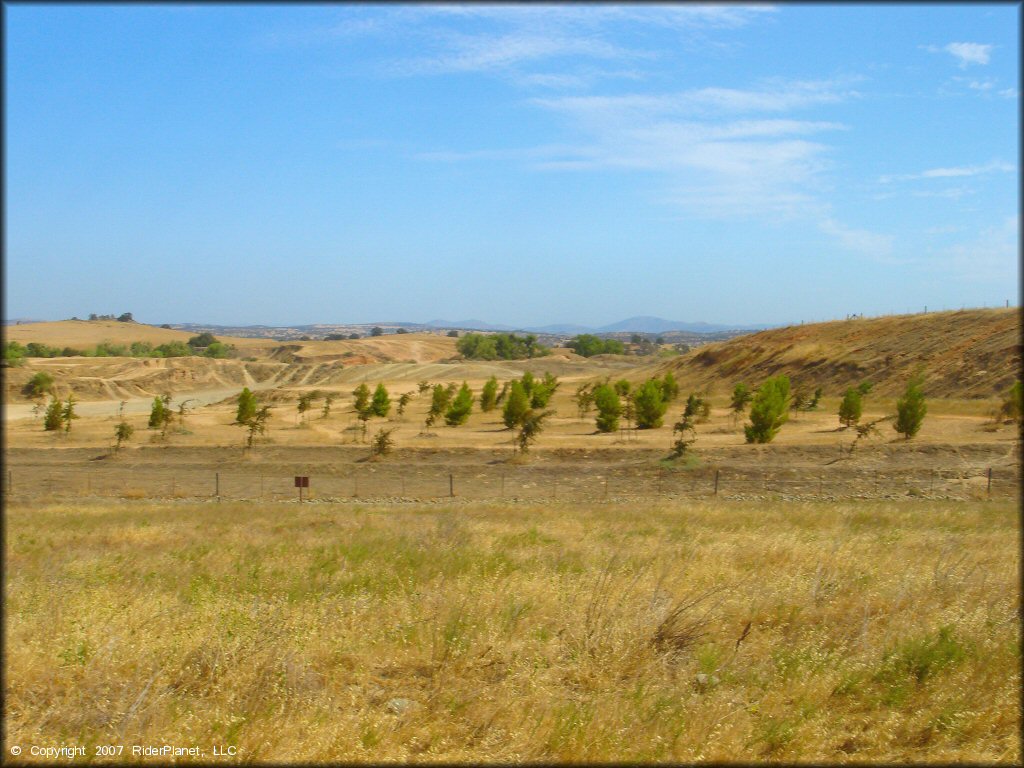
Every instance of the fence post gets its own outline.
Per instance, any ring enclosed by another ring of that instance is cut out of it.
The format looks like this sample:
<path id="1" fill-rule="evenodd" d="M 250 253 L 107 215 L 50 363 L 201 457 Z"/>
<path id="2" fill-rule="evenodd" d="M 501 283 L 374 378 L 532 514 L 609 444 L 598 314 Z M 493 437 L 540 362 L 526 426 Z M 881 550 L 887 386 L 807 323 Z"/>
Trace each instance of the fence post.
<path id="1" fill-rule="evenodd" d="M 714 488 L 714 495 L 718 496 L 719 480 L 720 474 L 720 470 L 716 469 L 715 473 Z"/>
<path id="2" fill-rule="evenodd" d="M 502 471 L 500 481 L 500 497 L 504 497 L 505 475 Z"/>
<path id="3" fill-rule="evenodd" d="M 449 493 L 450 497 L 454 497 L 454 493 L 453 474 L 449 473 Z"/>
<path id="4" fill-rule="evenodd" d="M 10 495 L 12 492 L 13 483 L 12 485 L 12 470 L 8 470 L 7 482 L 6 495 Z"/>
<path id="5" fill-rule="evenodd" d="M 215 494 L 218 503 L 220 502 L 219 479 L 219 472 L 215 472 Z"/>
<path id="6" fill-rule="evenodd" d="M 989 496 L 991 495 L 992 473 L 992 469 L 993 468 L 989 467 L 987 473 L 987 495 Z"/>
<path id="7" fill-rule="evenodd" d="M 604 481 L 603 499 L 607 501 L 608 495 L 608 478 L 606 477 L 605 476 Z"/>
<path id="8" fill-rule="evenodd" d="M 354 489 L 353 496 L 357 499 L 359 495 L 358 486 L 358 474 L 353 474 L 354 485 Z"/>

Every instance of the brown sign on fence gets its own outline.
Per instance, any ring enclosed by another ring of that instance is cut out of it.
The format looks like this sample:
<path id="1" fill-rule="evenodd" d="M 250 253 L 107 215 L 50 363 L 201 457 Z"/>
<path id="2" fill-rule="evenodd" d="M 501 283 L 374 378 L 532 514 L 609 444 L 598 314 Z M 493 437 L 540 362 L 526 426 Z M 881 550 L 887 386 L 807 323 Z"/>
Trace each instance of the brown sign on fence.
<path id="1" fill-rule="evenodd" d="M 309 488 L 309 476 L 295 476 L 294 483 L 296 488 Z"/>

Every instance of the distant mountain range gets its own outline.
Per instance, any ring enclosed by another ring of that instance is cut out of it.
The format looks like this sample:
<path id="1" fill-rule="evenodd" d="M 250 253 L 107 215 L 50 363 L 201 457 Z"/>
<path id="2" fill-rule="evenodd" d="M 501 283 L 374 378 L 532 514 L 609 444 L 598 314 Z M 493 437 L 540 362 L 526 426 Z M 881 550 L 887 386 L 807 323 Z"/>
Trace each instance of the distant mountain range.
<path id="1" fill-rule="evenodd" d="M 568 324 L 557 324 L 517 328 L 511 326 L 490 324 L 475 319 L 455 322 L 443 320 L 434 320 L 424 324 L 428 327 L 497 331 L 523 331 L 548 334 L 618 333 L 623 332 L 650 333 L 662 333 L 672 331 L 684 331 L 694 333 L 712 333 L 735 330 L 762 330 L 768 326 L 762 325 L 739 325 L 713 324 L 700 321 L 674 321 L 652 316 L 636 316 L 612 324 L 596 327 Z"/>

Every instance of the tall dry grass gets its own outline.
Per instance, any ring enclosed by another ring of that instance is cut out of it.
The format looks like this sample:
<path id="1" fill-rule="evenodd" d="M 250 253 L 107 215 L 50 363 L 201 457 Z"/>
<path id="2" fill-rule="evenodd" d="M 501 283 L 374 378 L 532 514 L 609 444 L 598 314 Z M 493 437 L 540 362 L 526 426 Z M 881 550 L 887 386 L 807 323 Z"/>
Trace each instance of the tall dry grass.
<path id="1" fill-rule="evenodd" d="M 112 503 L 104 506 L 11 506 L 7 508 L 5 744 L 59 745 L 160 744 L 234 746 L 245 761 L 745 761 L 1020 761 L 1020 661 L 1017 510 L 1010 502 L 797 504 L 707 503 L 644 506 L 446 506 L 360 508 L 305 505 Z"/>

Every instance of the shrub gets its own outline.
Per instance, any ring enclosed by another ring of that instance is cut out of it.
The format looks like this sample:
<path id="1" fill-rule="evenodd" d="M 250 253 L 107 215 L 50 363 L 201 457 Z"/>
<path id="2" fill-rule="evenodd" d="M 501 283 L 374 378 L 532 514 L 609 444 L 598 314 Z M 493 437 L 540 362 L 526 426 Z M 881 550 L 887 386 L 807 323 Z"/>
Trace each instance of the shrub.
<path id="1" fill-rule="evenodd" d="M 212 334 L 208 332 L 204 332 L 187 340 L 187 346 L 195 348 L 205 348 L 214 343 L 218 343 L 216 337 Z"/>
<path id="2" fill-rule="evenodd" d="M 753 399 L 750 411 L 751 423 L 744 428 L 747 443 L 770 443 L 787 419 L 790 385 L 788 377 L 781 375 L 766 380 L 762 385 Z"/>
<path id="3" fill-rule="evenodd" d="M 156 347 L 154 351 L 160 354 L 160 356 L 169 358 L 174 357 L 189 356 L 194 354 L 194 350 L 184 343 L 180 341 L 167 342 Z"/>
<path id="4" fill-rule="evenodd" d="M 1020 422 L 1024 408 L 1024 394 L 1022 394 L 1022 383 L 1018 379 L 1011 387 L 1005 396 L 1000 407 L 1000 417 L 1004 419 L 1016 422 Z"/>
<path id="5" fill-rule="evenodd" d="M 40 398 L 53 391 L 54 384 L 54 380 L 52 375 L 46 372 L 41 371 L 34 374 L 31 379 L 27 382 L 23 389 L 23 393 L 30 398 Z"/>
<path id="6" fill-rule="evenodd" d="M 62 414 L 62 402 L 54 396 L 51 401 L 46 410 L 44 420 L 44 429 L 47 431 L 56 431 L 61 429 L 63 423 Z"/>
<path id="7" fill-rule="evenodd" d="M 26 354 L 26 348 L 16 341 L 12 341 L 4 343 L 4 359 L 7 364 L 13 366 L 21 365 Z"/>
<path id="8" fill-rule="evenodd" d="M 115 436 L 116 442 L 115 447 L 115 451 L 119 450 L 122 443 L 130 439 L 134 431 L 133 426 L 124 421 L 120 421 L 115 428 Z"/>
<path id="9" fill-rule="evenodd" d="M 383 456 L 389 454 L 393 448 L 394 442 L 392 435 L 394 428 L 388 429 L 381 428 L 374 437 L 371 446 L 371 456 Z"/>

